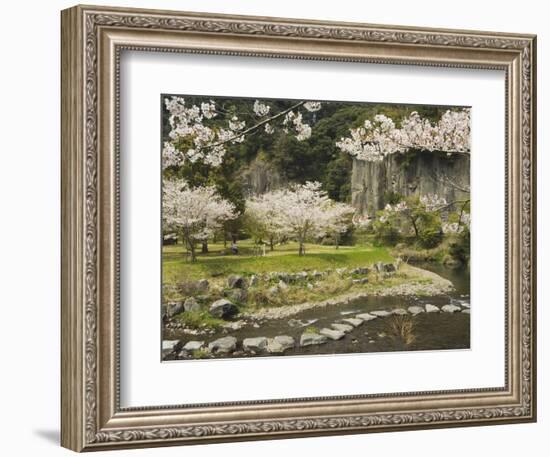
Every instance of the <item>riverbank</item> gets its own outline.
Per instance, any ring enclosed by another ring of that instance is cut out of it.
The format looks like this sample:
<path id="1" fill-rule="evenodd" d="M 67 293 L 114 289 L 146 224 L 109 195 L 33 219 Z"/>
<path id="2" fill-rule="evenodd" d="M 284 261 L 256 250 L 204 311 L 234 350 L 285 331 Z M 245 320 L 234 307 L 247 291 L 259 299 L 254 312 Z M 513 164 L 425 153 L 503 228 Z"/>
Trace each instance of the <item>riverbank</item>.
<path id="1" fill-rule="evenodd" d="M 370 287 L 365 284 L 364 290 L 343 294 L 329 299 L 316 302 L 309 302 L 292 305 L 269 308 L 264 308 L 248 312 L 242 313 L 241 317 L 245 319 L 255 320 L 276 319 L 289 317 L 307 310 L 329 306 L 336 306 L 345 304 L 372 296 L 434 296 L 446 294 L 450 292 L 454 289 L 453 284 L 448 280 L 430 271 L 408 265 L 400 264 L 399 273 L 402 281 L 398 284 L 386 286 L 382 285 L 377 285 Z"/>

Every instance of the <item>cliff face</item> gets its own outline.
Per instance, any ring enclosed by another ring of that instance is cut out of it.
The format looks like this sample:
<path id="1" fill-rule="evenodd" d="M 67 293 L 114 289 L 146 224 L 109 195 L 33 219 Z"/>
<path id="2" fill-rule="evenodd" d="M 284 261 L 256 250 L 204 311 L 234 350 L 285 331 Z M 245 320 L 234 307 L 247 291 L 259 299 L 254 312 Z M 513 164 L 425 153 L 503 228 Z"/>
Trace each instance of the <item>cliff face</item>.
<path id="1" fill-rule="evenodd" d="M 241 170 L 240 177 L 242 181 L 243 187 L 247 196 L 260 195 L 267 192 L 275 190 L 282 187 L 286 184 L 280 172 L 271 164 L 260 158 L 255 158 L 245 169 Z"/>
<path id="2" fill-rule="evenodd" d="M 396 192 L 405 196 L 416 194 L 422 195 L 429 194 L 434 194 L 445 197 L 450 202 L 469 197 L 468 191 L 470 183 L 470 160 L 468 155 L 456 155 L 449 157 L 434 153 L 419 152 L 411 153 L 406 156 L 396 154 L 386 157 L 382 162 L 370 162 L 354 160 L 352 172 L 352 205 L 363 214 L 374 215 L 377 210 L 383 209 L 386 203 L 385 196 L 389 192 Z"/>

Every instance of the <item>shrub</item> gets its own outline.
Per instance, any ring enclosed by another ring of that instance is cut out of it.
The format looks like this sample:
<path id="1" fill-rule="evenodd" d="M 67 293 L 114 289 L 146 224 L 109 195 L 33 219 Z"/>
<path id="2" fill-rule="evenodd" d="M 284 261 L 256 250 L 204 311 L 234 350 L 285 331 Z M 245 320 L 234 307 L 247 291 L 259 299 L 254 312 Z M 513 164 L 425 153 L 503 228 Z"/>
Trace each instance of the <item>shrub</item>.
<path id="1" fill-rule="evenodd" d="M 374 236 L 376 241 L 385 245 L 390 245 L 392 246 L 398 243 L 402 238 L 400 232 L 398 228 L 392 220 L 388 220 L 382 221 L 378 218 L 372 225 Z"/>
<path id="2" fill-rule="evenodd" d="M 452 257 L 457 260 L 466 265 L 469 261 L 470 255 L 470 230 L 465 230 L 453 237 L 453 240 L 449 244 L 449 253 Z"/>

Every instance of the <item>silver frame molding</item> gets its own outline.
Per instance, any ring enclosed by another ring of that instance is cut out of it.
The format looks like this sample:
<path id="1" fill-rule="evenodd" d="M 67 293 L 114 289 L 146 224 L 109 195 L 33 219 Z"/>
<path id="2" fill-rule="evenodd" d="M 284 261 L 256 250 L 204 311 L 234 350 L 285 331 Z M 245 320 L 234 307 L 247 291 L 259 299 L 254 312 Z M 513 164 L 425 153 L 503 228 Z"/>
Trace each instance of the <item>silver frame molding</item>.
<path id="1" fill-rule="evenodd" d="M 86 6 L 78 6 L 62 11 L 62 99 L 61 108 L 62 134 L 62 356 L 62 446 L 77 451 L 323 435 L 524 422 L 536 421 L 536 144 L 536 36 L 528 35 L 284 19 Z M 118 301 L 119 83 L 120 53 L 127 49 L 162 52 L 179 52 L 397 64 L 503 70 L 506 74 L 506 233 L 506 340 L 505 387 L 455 391 L 292 399 L 122 409 L 119 403 Z"/>

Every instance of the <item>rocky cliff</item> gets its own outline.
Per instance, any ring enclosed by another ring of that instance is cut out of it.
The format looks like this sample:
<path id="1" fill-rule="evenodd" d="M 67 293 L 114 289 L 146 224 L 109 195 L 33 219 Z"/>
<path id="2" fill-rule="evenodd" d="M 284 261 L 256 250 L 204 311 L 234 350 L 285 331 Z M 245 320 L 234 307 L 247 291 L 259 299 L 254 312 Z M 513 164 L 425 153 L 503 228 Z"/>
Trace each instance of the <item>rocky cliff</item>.
<path id="1" fill-rule="evenodd" d="M 382 162 L 368 162 L 354 159 L 352 173 L 352 205 L 363 214 L 373 215 L 385 206 L 388 193 L 394 192 L 407 196 L 413 194 L 436 194 L 444 197 L 450 202 L 469 197 L 470 175 L 470 158 L 466 155 L 454 155 L 450 157 L 437 153 L 413 152 L 406 155 L 395 154 L 387 157 Z"/>
<path id="2" fill-rule="evenodd" d="M 240 178 L 242 182 L 244 191 L 246 196 L 260 195 L 267 192 L 275 190 L 282 187 L 286 184 L 285 180 L 275 166 L 261 158 L 257 157 L 248 166 L 241 170 L 240 174 Z"/>

